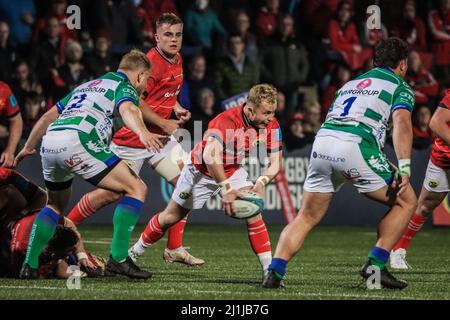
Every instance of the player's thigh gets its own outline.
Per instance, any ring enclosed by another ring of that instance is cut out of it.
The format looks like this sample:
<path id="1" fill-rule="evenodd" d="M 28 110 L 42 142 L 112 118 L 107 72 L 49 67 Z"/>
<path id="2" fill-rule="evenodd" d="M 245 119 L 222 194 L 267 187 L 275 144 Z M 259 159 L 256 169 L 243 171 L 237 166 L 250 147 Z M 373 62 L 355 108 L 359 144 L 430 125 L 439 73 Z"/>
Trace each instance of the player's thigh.
<path id="1" fill-rule="evenodd" d="M 149 157 L 153 155 L 153 153 L 145 149 L 135 148 L 124 146 L 117 145 L 112 142 L 109 147 L 112 151 L 132 169 L 135 173 L 139 175 L 141 169 L 144 163 Z"/>
<path id="2" fill-rule="evenodd" d="M 137 175 L 124 161 L 120 161 L 111 171 L 110 170 L 97 185 L 98 187 L 119 193 L 127 194 L 135 197 L 144 202 L 147 190 L 145 183 Z"/>
<path id="3" fill-rule="evenodd" d="M 310 158 L 307 174 L 304 185 L 304 190 L 313 193 L 330 193 L 337 192 L 342 185 L 344 180 L 339 172 L 334 167 L 336 159 L 340 160 L 342 151 L 337 148 L 330 148 L 330 147 L 342 144 L 342 141 L 333 137 L 317 137 L 314 142 Z"/>
<path id="4" fill-rule="evenodd" d="M 183 208 L 191 210 L 192 209 L 201 209 L 209 198 L 216 194 L 220 189 L 216 182 L 211 178 L 198 171 L 193 164 L 189 163 L 183 167 L 172 196 L 172 200 Z"/>
<path id="5" fill-rule="evenodd" d="M 183 167 L 184 166 L 184 162 L 188 155 L 183 149 L 180 143 L 179 143 L 172 137 L 161 150 L 149 159 L 149 164 L 159 175 L 167 180 L 171 184 L 175 185 L 177 181 Z"/>
<path id="6" fill-rule="evenodd" d="M 417 205 L 417 198 L 415 193 L 411 185 L 409 184 L 406 189 L 401 195 L 397 195 L 398 191 L 397 187 L 396 189 L 392 188 L 389 184 L 375 191 L 364 193 L 365 196 L 380 203 L 384 204 L 391 207 L 396 204 L 408 210 L 414 210 Z"/>
<path id="7" fill-rule="evenodd" d="M 431 191 L 426 188 L 423 186 L 422 188 L 419 196 L 417 212 L 423 215 L 427 215 L 433 211 L 445 198 L 447 196 L 448 192 L 444 191 L 442 192 L 436 191 Z"/>
<path id="8" fill-rule="evenodd" d="M 342 168 L 343 168 L 342 173 L 346 180 L 352 184 L 356 188 L 359 193 L 366 194 L 372 193 L 385 188 L 393 182 L 394 174 L 385 154 L 380 150 L 375 139 L 371 140 L 362 139 L 359 143 L 353 143 L 348 146 L 352 149 L 347 150 L 351 156 L 346 157 L 346 162 L 341 164 Z"/>

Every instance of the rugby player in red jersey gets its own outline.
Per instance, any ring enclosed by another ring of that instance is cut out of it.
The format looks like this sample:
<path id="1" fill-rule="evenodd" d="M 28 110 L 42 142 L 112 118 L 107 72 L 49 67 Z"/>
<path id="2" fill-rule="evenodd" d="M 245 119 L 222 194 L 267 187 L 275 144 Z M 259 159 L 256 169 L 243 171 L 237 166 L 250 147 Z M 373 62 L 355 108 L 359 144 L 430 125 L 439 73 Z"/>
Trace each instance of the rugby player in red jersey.
<path id="1" fill-rule="evenodd" d="M 14 154 L 21 137 L 23 124 L 19 106 L 15 97 L 11 91 L 10 87 L 4 82 L 0 81 L 0 116 L 4 116 L 7 118 L 9 125 L 8 140 L 6 146 L 2 146 L 0 143 L 0 167 L 12 167 L 14 160 Z"/>
<path id="2" fill-rule="evenodd" d="M 182 107 L 177 100 L 183 81 L 182 59 L 180 53 L 182 43 L 183 27 L 183 21 L 173 13 L 164 13 L 156 22 L 156 46 L 146 54 L 152 65 L 152 72 L 140 102 L 140 107 L 146 124 L 150 132 L 170 135 L 183 124 L 191 118 L 190 112 Z M 110 148 L 138 174 L 145 162 L 171 184 L 175 186 L 183 166 L 183 159 L 186 155 L 181 146 L 173 136 L 168 137 L 165 144 L 159 152 L 149 152 L 141 143 L 137 135 L 124 126 L 114 135 Z M 178 262 L 193 266 L 204 265 L 204 260 L 194 257 L 183 247 L 182 238 L 187 217 L 169 229 L 167 246 L 163 255 L 165 262 Z M 79 223 L 101 208 L 119 199 L 120 195 L 106 190 L 98 189 L 83 196 L 79 202 L 72 210 L 67 217 L 75 223 Z M 169 120 L 173 112 L 178 120 Z"/>
<path id="3" fill-rule="evenodd" d="M 406 260 L 406 253 L 411 242 L 416 234 L 422 227 L 428 217 L 433 211 L 444 199 L 450 190 L 449 176 L 450 172 L 450 89 L 449 89 L 436 110 L 433 115 L 429 125 L 431 130 L 437 137 L 434 142 L 420 195 L 418 201 L 418 206 L 401 238 L 391 252 L 390 261 L 391 268 L 396 269 L 408 269 L 408 264 Z"/>
<path id="4" fill-rule="evenodd" d="M 223 112 L 213 119 L 210 123 L 202 141 L 195 145 L 188 160 L 182 170 L 171 199 L 164 211 L 152 217 L 140 238 L 130 250 L 129 254 L 132 260 L 143 254 L 147 247 L 159 240 L 168 228 L 181 220 L 193 209 L 200 209 L 210 197 L 220 191 L 222 195 L 222 206 L 226 214 L 230 216 L 235 215 L 233 201 L 240 196 L 239 190 L 251 190 L 262 196 L 264 186 L 276 176 L 281 166 L 281 131 L 278 123 L 274 116 L 276 108 L 276 89 L 266 83 L 252 87 L 246 104 Z M 258 259 L 265 273 L 271 260 L 271 247 L 268 232 L 261 214 L 247 219 L 247 229 L 251 246 Z M 242 159 L 257 147 L 261 148 L 265 144 L 267 149 L 269 164 L 264 170 L 254 185 L 248 178 L 248 174 L 241 165 Z"/>
<path id="5" fill-rule="evenodd" d="M 30 233 L 34 221 L 40 210 L 47 203 L 47 194 L 44 190 L 28 180 L 16 171 L 0 167 L 0 277 L 18 277 L 27 251 Z M 85 251 L 81 238 L 74 224 L 68 219 L 61 219 L 54 237 L 49 243 L 46 249 L 40 256 L 40 266 L 38 272 L 40 278 L 50 278 L 54 277 L 67 278 L 72 274 L 68 270 L 69 263 L 78 265 L 91 276 L 99 276 L 103 274 L 104 268 L 101 258 L 93 256 Z"/>

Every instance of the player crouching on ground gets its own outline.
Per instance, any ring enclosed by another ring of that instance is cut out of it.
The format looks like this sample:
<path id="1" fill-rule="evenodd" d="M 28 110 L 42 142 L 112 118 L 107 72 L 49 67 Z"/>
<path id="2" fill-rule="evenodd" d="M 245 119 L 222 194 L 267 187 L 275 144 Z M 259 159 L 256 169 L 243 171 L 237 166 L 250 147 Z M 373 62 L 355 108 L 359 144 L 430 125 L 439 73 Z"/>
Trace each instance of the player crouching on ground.
<path id="1" fill-rule="evenodd" d="M 184 166 L 171 199 L 164 211 L 152 217 L 137 243 L 129 251 L 130 258 L 134 259 L 143 254 L 147 247 L 161 239 L 168 228 L 182 219 L 193 209 L 200 209 L 210 197 L 216 194 L 220 191 L 222 195 L 222 206 L 226 214 L 232 217 L 235 213 L 234 200 L 240 197 L 239 190 L 251 190 L 257 193 L 262 197 L 264 186 L 276 176 L 281 166 L 281 137 L 279 125 L 274 116 L 276 108 L 276 89 L 266 83 L 252 87 L 246 104 L 223 112 L 211 121 L 202 141 L 195 146 L 191 152 L 188 162 Z M 261 214 L 247 219 L 248 235 L 252 249 L 257 256 L 264 272 L 266 271 L 271 259 L 271 247 L 268 233 Z M 248 174 L 241 165 L 243 158 L 258 145 L 263 145 L 266 143 L 269 165 L 258 179 L 255 185 L 248 179 Z"/>
<path id="2" fill-rule="evenodd" d="M 0 277 L 9 277 L 18 278 L 25 256 L 29 242 L 29 236 L 34 221 L 40 209 L 45 206 L 47 199 L 47 193 L 14 170 L 0 168 L 0 235 L 1 239 L 0 246 Z M 96 257 L 86 252 L 79 233 L 74 225 L 70 220 L 64 218 L 59 221 L 54 235 L 43 252 L 39 257 L 40 266 L 38 272 L 40 278 L 68 278 L 71 274 L 68 269 L 69 265 L 77 265 L 88 276 L 96 277 L 104 275 L 105 265 L 101 258 Z"/>

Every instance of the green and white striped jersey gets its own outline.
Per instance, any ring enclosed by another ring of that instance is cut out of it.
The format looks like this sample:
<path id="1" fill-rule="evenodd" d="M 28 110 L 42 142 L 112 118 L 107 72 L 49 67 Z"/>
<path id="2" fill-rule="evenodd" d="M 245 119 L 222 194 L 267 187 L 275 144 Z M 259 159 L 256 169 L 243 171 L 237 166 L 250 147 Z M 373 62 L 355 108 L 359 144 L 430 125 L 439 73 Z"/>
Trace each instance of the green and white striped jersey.
<path id="1" fill-rule="evenodd" d="M 375 138 L 380 149 L 384 146 L 389 120 L 391 115 L 395 110 L 402 109 L 412 110 L 414 106 L 414 93 L 406 82 L 390 70 L 385 68 L 374 68 L 368 72 L 348 82 L 338 91 L 327 115 L 326 120 L 319 131 L 318 136 L 323 135 L 331 135 L 339 137 L 339 132 L 344 131 L 360 137 L 365 137 L 371 139 Z"/>
<path id="2" fill-rule="evenodd" d="M 94 129 L 99 138 L 107 144 L 110 142 L 113 131 L 113 120 L 114 116 L 118 116 L 118 108 L 123 101 L 130 101 L 139 106 L 139 98 L 135 89 L 131 84 L 125 74 L 118 72 L 110 72 L 95 80 L 84 83 L 79 86 L 56 104 L 60 117 L 49 126 L 48 130 L 76 130 L 90 134 Z"/>

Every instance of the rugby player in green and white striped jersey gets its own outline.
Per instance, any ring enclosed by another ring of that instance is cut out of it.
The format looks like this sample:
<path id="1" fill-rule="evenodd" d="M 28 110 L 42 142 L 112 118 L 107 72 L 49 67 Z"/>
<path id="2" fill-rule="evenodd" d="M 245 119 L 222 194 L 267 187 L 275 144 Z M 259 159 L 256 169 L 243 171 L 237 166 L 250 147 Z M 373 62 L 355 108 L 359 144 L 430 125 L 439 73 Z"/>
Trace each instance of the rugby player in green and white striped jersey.
<path id="1" fill-rule="evenodd" d="M 126 125 L 137 134 L 143 145 L 150 150 L 156 152 L 164 145 L 159 139 L 167 137 L 150 133 L 144 124 L 141 112 L 138 107 L 140 94 L 145 88 L 151 69 L 151 65 L 145 54 L 137 50 L 132 50 L 122 58 L 117 72 L 111 72 L 97 79 L 78 86 L 44 115 L 34 127 L 24 147 L 15 160 L 16 165 L 24 157 L 35 153 L 36 144 L 43 138 L 40 150 L 45 183 L 48 191 L 48 202 L 35 219 L 30 235 L 28 249 L 20 275 L 24 279 L 36 279 L 39 265 L 39 256 L 53 235 L 70 197 L 73 177 L 77 175 L 96 186 L 125 195 L 115 208 L 113 223 L 114 227 L 111 254 L 106 267 L 110 273 L 121 274 L 134 278 L 148 279 L 152 274 L 137 267 L 128 256 L 128 244 L 146 195 L 147 189 L 145 183 L 122 161 L 108 147 L 113 131 L 113 120 Z"/>
<path id="2" fill-rule="evenodd" d="M 375 47 L 374 68 L 368 72 L 348 82 L 338 91 L 325 121 L 317 135 L 313 147 L 300 210 L 295 220 L 285 227 L 280 237 L 275 254 L 262 286 L 270 289 L 281 287 L 287 263 L 300 249 L 305 239 L 311 230 L 323 217 L 335 192 L 337 192 L 344 182 L 350 182 L 359 192 L 372 199 L 387 205 L 391 208 L 378 224 L 378 240 L 370 252 L 367 261 L 360 270 L 360 276 L 384 287 L 402 289 L 407 286 L 406 282 L 396 279 L 385 267 L 391 250 L 400 237 L 415 209 L 417 202 L 416 196 L 409 182 L 412 141 L 412 131 L 411 114 L 414 104 L 414 95 L 411 88 L 402 80 L 406 73 L 408 48 L 405 42 L 397 38 L 389 38 L 380 41 Z M 391 166 L 382 150 L 390 117 L 393 122 L 393 142 L 398 161 L 398 169 Z"/>

